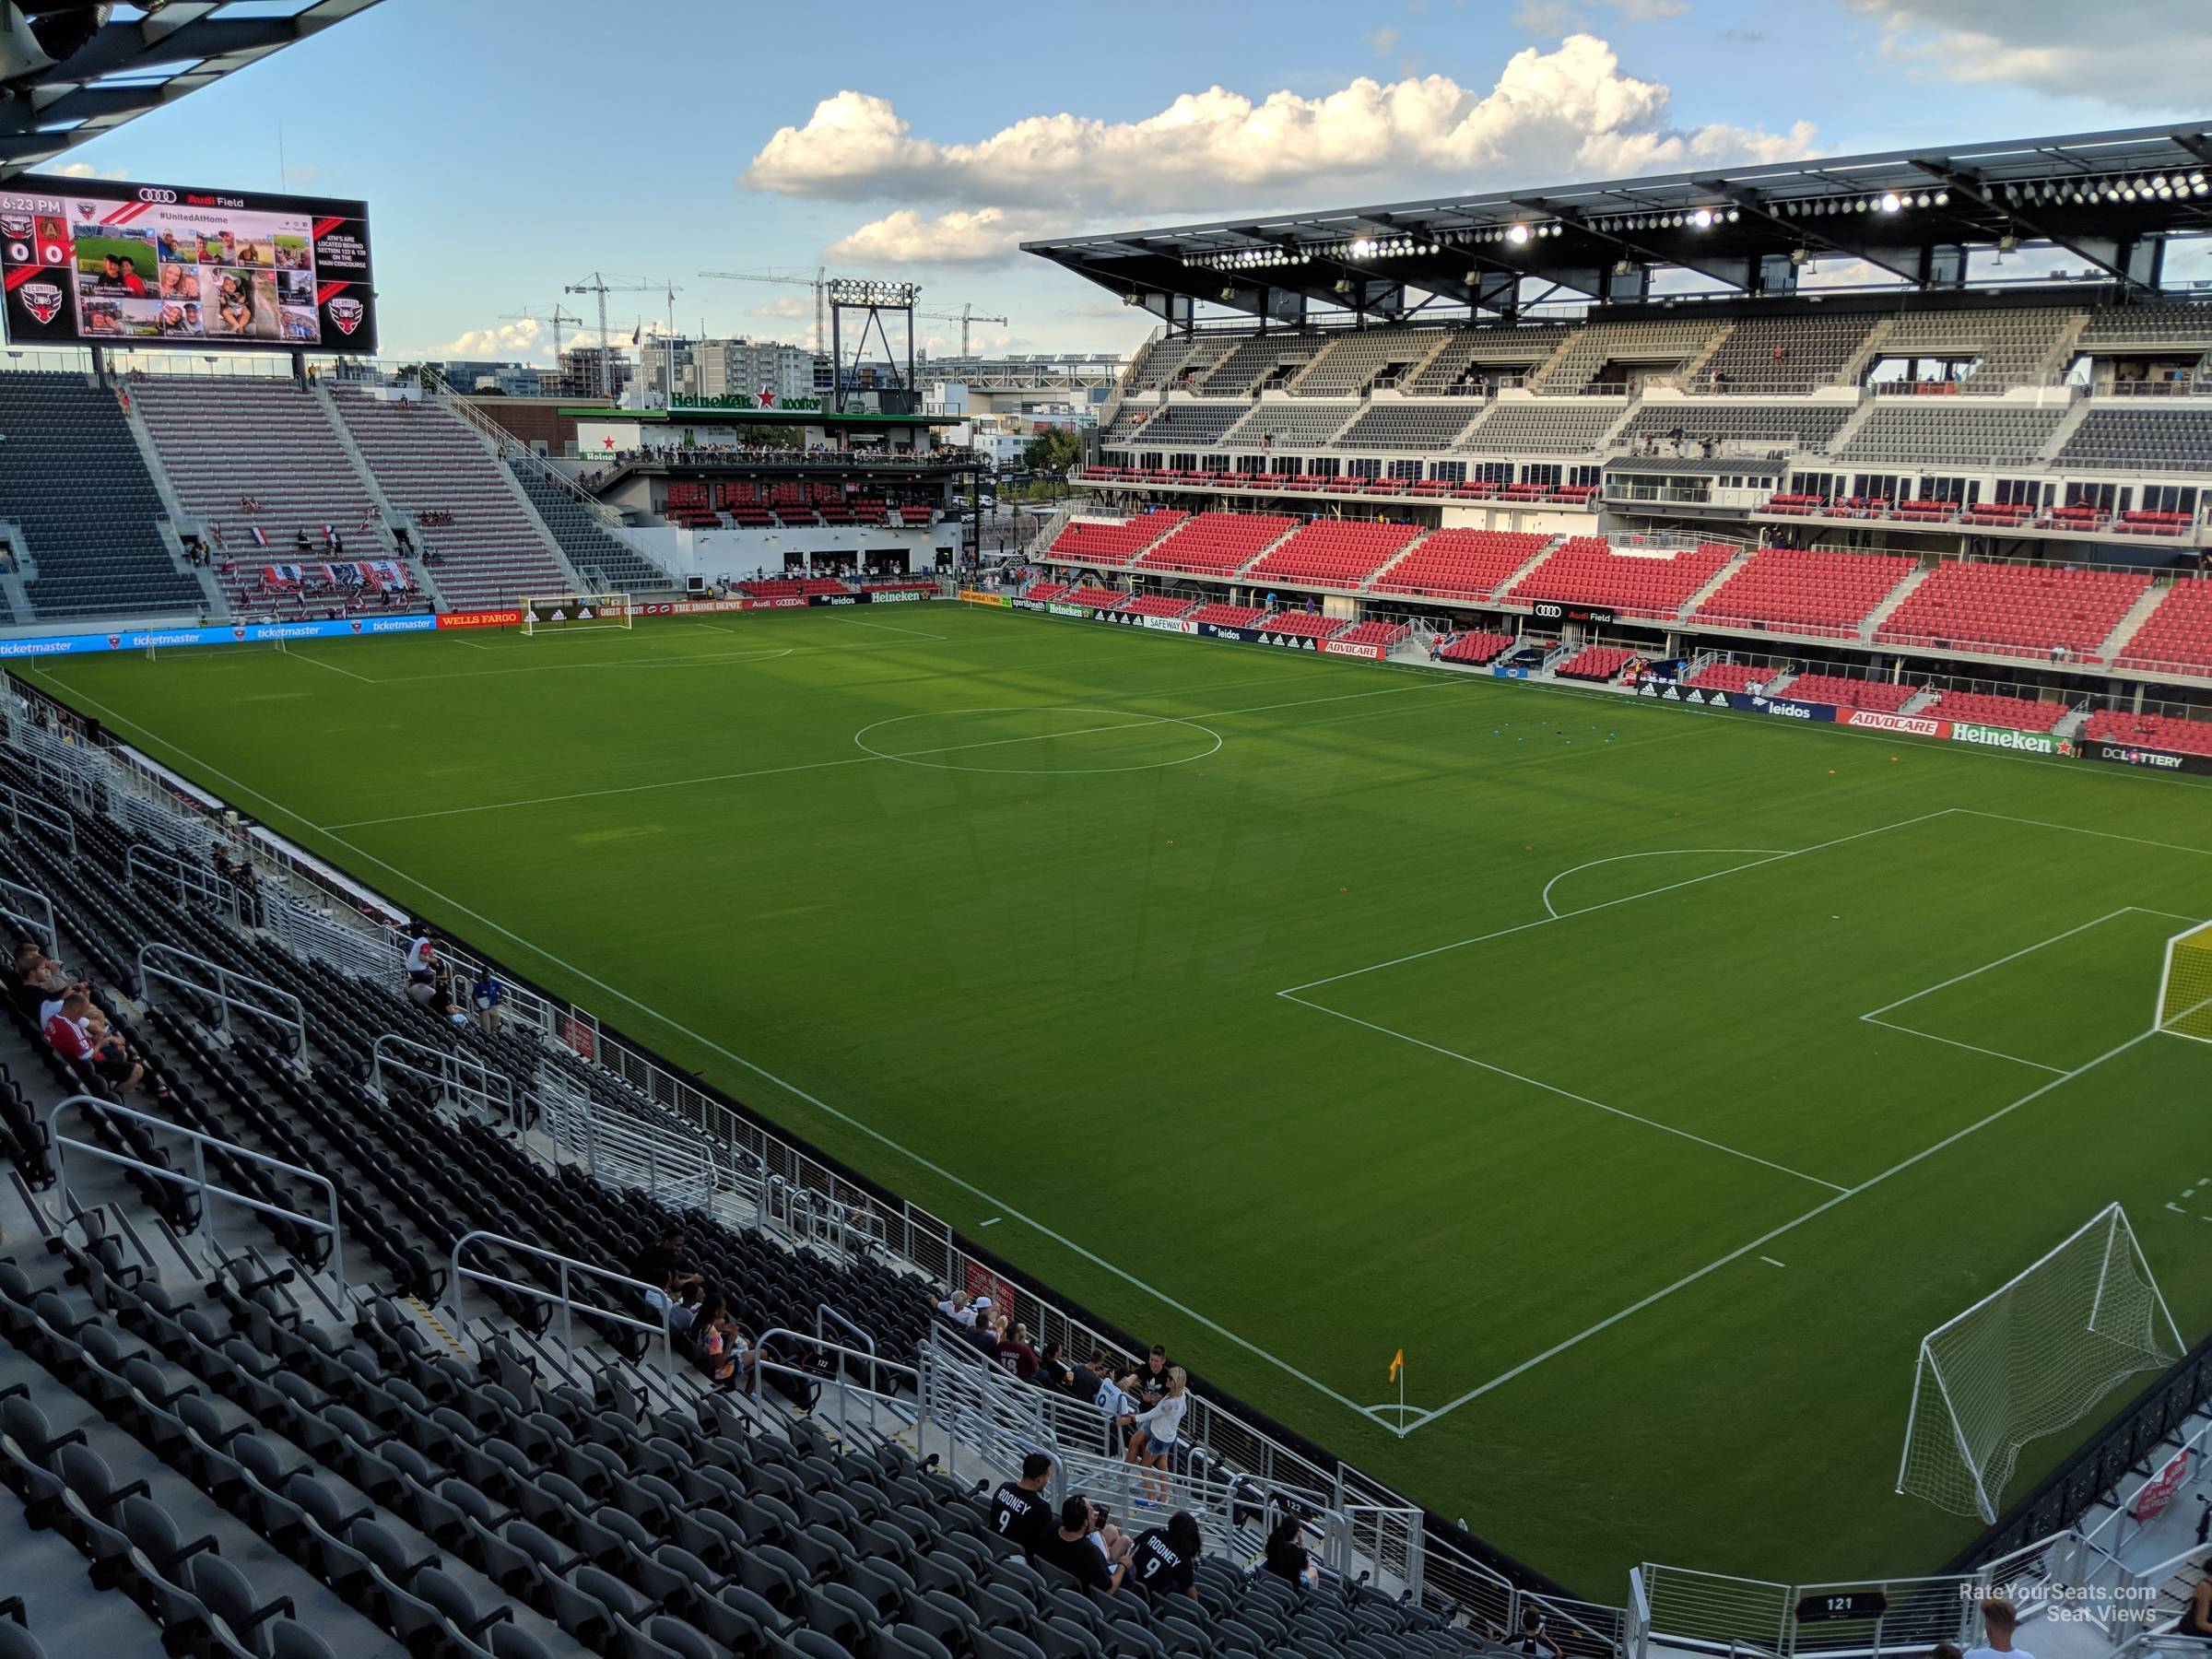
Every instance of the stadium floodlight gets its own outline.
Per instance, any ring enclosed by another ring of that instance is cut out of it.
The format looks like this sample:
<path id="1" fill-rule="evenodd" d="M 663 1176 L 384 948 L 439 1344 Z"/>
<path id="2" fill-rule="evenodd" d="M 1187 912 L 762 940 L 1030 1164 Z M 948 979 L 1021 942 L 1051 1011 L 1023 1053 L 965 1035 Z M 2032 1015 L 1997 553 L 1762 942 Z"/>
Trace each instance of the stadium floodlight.
<path id="1" fill-rule="evenodd" d="M 1886 192 L 1878 198 L 1878 205 L 1881 211 L 1889 214 L 1899 212 L 1903 204 L 1900 197 L 1896 192 Z"/>
<path id="2" fill-rule="evenodd" d="M 1526 244 L 1531 239 L 1533 233 L 1529 226 L 1524 223 L 1516 222 L 1506 232 L 1507 240 L 1517 246 Z"/>
<path id="3" fill-rule="evenodd" d="M 1916 1361 L 1915 1382 L 1896 1489 L 1993 1524 L 2023 1446 L 2084 1420 L 2111 1391 L 2140 1371 L 2164 1370 L 2186 1350 L 2122 1207 L 2114 1202 L 2019 1275 L 1923 1338 Z"/>

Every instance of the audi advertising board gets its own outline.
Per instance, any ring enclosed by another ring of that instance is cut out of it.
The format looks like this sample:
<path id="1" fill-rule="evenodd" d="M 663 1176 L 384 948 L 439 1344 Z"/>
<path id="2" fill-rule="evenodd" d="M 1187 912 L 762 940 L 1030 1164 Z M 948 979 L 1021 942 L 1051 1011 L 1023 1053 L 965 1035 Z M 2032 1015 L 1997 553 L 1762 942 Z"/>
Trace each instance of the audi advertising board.
<path id="1" fill-rule="evenodd" d="M 0 184 L 0 273 L 4 273 L 6 332 L 10 344 L 192 348 L 312 349 L 372 355 L 378 347 L 366 208 L 364 202 L 24 174 Z"/>

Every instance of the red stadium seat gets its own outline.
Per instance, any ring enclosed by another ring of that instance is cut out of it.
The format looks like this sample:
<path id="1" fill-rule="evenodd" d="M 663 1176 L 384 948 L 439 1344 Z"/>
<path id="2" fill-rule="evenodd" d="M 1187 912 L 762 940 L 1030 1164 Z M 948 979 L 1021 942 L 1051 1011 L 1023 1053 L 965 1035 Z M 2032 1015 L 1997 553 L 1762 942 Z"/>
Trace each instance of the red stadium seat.
<path id="1" fill-rule="evenodd" d="M 1877 632 L 1877 641 L 1938 647 L 1959 646 L 1995 653 L 2041 656 L 2061 650 L 2079 662 L 2101 662 L 2101 645 L 2151 581 L 2144 572 L 1953 562 L 1942 566 L 1917 586 Z"/>
<path id="2" fill-rule="evenodd" d="M 1371 583 L 1371 591 L 1431 597 L 1489 601 L 1501 584 L 1546 547 L 1551 537 L 1540 533 L 1453 529 L 1441 529 L 1428 535 Z"/>
<path id="3" fill-rule="evenodd" d="M 1621 615 L 1664 619 L 1675 618 L 1688 601 L 1730 561 L 1737 549 L 1723 544 L 1702 544 L 1691 548 L 1651 548 L 1612 546 L 1601 537 L 1571 537 L 1512 589 L 1509 597 L 1517 602 L 1549 601 L 1612 609 Z"/>

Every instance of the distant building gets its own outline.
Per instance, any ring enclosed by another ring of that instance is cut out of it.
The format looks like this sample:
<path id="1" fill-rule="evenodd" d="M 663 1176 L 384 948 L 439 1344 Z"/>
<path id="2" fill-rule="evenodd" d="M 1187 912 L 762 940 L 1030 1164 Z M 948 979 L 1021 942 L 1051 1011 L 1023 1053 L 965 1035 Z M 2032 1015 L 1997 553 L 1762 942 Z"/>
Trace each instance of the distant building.
<path id="1" fill-rule="evenodd" d="M 696 340 L 649 341 L 640 347 L 637 386 L 645 395 L 657 401 L 665 389 L 679 402 L 756 396 L 765 388 L 780 402 L 814 396 L 827 382 L 826 364 L 818 376 L 818 360 L 812 352 L 787 343 L 712 337 Z"/>
<path id="2" fill-rule="evenodd" d="M 632 385 L 637 366 L 625 355 L 625 347 L 611 345 L 604 348 L 594 346 L 574 346 L 562 354 L 559 371 L 549 389 L 561 395 L 586 396 L 619 396 Z"/>
<path id="3" fill-rule="evenodd" d="M 507 396 L 535 396 L 543 394 L 549 374 L 535 366 L 520 363 L 448 359 L 440 368 L 446 385 L 461 392 L 494 390 Z"/>

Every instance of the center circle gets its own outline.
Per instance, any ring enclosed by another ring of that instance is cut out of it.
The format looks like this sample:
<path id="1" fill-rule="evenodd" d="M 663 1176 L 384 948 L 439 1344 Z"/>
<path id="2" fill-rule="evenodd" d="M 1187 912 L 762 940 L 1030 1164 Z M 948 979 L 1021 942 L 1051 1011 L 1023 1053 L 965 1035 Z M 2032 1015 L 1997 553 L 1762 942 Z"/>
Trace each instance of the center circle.
<path id="1" fill-rule="evenodd" d="M 854 734 L 855 745 L 870 755 L 925 769 L 1014 775 L 1083 775 L 1162 769 L 1206 758 L 1223 747 L 1222 735 L 1192 720 L 1077 705 L 1016 705 L 940 711 L 890 717 L 865 726 Z"/>

